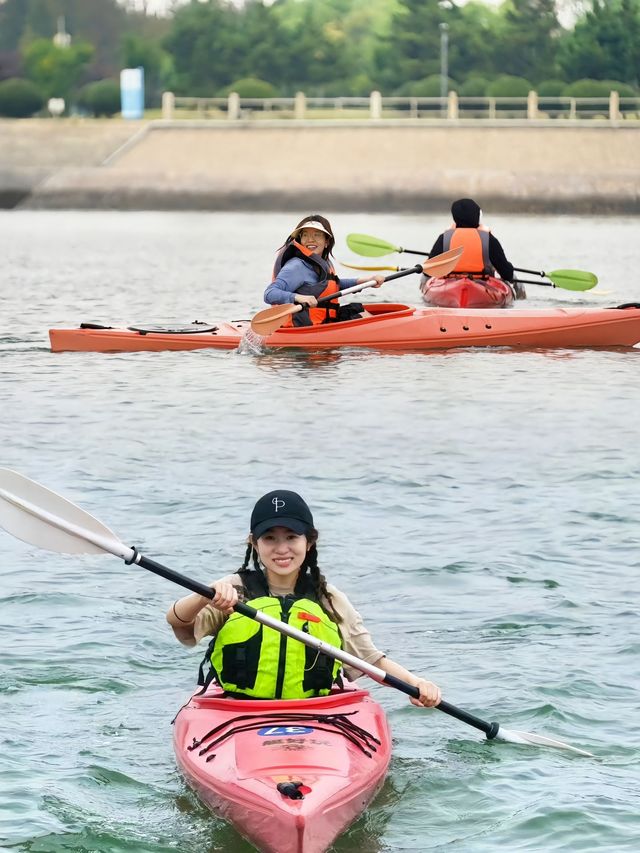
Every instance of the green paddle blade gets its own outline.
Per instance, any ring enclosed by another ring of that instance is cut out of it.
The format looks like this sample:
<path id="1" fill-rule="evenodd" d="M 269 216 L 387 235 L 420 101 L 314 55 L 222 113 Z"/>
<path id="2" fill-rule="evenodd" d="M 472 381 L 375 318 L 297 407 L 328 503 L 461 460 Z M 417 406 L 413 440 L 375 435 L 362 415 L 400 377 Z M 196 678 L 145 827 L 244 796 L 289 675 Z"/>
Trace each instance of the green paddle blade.
<path id="1" fill-rule="evenodd" d="M 395 252 L 402 251 L 402 249 L 386 241 L 371 236 L 360 234 L 349 234 L 346 239 L 347 244 L 350 249 L 357 254 L 368 257 L 380 257 Z"/>
<path id="2" fill-rule="evenodd" d="M 547 277 L 556 287 L 573 291 L 585 291 L 594 288 L 598 282 L 597 276 L 591 272 L 576 270 L 556 270 L 546 274 Z"/>

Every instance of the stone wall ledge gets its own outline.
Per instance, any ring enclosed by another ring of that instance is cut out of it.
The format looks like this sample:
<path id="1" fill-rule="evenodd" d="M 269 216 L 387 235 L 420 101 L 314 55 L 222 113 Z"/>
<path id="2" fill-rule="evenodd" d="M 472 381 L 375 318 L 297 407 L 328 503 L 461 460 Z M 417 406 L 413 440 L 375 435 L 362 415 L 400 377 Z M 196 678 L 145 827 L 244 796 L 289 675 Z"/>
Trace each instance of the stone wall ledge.
<path id="1" fill-rule="evenodd" d="M 493 212 L 621 214 L 640 213 L 640 185 L 633 173 L 601 174 L 588 178 L 563 174 L 511 173 L 494 171 L 481 173 L 462 170 L 434 173 L 430 181 L 422 180 L 419 187 L 404 183 L 374 187 L 345 187 L 329 181 L 305 189 L 280 185 L 273 181 L 265 181 L 264 185 L 239 187 L 230 180 L 225 181 L 205 175 L 180 176 L 162 173 L 144 175 L 98 168 L 63 169 L 32 186 L 19 205 L 22 209 L 93 209 L 186 211 L 193 210 L 226 211 L 237 210 L 284 211 L 309 207 L 319 207 L 336 212 L 440 212 L 449 206 L 453 198 L 470 195 L 481 198 L 484 206 Z"/>

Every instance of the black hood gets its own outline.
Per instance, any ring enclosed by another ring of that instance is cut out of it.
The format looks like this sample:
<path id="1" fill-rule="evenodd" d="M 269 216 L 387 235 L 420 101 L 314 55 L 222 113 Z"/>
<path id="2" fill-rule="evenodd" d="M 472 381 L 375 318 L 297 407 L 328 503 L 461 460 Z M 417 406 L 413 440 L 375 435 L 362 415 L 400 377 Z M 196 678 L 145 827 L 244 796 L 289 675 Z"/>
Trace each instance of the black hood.
<path id="1" fill-rule="evenodd" d="M 451 211 L 454 221 L 458 227 L 477 228 L 480 223 L 480 214 L 481 210 L 479 205 L 473 200 L 468 198 L 465 198 L 454 201 L 451 207 Z"/>

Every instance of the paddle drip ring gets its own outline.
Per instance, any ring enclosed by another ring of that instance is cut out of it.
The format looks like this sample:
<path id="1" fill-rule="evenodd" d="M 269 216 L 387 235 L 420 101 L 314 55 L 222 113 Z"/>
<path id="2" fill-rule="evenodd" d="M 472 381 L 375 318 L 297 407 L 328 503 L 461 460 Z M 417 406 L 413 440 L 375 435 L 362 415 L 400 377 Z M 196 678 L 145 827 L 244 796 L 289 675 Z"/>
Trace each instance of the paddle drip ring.
<path id="1" fill-rule="evenodd" d="M 131 549 L 133 552 L 131 559 L 125 559 L 124 561 L 126 565 L 131 565 L 138 562 L 138 557 L 139 559 L 140 554 L 136 546 L 131 546 Z"/>

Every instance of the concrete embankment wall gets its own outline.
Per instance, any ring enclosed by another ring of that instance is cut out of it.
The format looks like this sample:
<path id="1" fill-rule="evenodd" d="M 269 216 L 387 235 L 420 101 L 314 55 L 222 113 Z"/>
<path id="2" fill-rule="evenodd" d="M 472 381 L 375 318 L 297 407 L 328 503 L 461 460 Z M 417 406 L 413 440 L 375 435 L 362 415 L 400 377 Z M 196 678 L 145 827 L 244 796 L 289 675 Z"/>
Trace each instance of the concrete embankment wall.
<path id="1" fill-rule="evenodd" d="M 457 196 L 473 196 L 495 211 L 606 212 L 640 212 L 640 126 L 615 126 L 598 122 L 565 125 L 521 123 L 379 122 L 164 122 L 132 123 L 113 121 L 70 121 L 0 122 L 0 199 L 21 188 L 20 206 L 34 208 L 200 209 L 206 210 L 320 208 L 336 210 L 439 210 Z"/>

